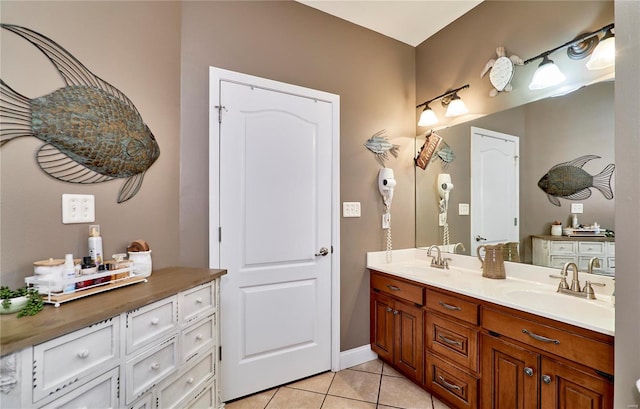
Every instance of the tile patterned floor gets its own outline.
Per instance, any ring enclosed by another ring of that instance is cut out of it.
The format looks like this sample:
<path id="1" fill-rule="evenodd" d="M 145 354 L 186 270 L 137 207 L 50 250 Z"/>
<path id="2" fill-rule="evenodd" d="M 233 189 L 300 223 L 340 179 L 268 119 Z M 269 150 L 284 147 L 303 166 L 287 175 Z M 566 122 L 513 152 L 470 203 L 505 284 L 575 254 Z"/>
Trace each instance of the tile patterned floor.
<path id="1" fill-rule="evenodd" d="M 374 360 L 336 373 L 328 372 L 227 403 L 225 409 L 397 409 L 449 409 L 449 407 L 407 379 L 388 365 L 379 360 Z"/>

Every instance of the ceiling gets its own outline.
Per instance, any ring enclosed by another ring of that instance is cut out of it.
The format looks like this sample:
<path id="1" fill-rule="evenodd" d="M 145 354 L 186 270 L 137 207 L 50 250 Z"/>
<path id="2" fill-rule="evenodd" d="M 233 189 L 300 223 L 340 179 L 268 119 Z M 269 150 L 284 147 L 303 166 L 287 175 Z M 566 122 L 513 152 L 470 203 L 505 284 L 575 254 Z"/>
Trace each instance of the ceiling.
<path id="1" fill-rule="evenodd" d="M 385 35 L 415 47 L 434 34 L 479 4 L 483 0 L 337 0 L 296 0 L 296 1 Z"/>

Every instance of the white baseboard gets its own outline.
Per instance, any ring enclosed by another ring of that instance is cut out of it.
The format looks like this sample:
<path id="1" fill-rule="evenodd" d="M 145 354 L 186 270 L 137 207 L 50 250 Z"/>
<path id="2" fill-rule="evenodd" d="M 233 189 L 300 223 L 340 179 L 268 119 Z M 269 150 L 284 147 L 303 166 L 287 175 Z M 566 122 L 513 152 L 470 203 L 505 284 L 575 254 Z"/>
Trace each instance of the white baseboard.
<path id="1" fill-rule="evenodd" d="M 340 370 L 352 367 L 378 358 L 377 354 L 371 350 L 371 348 L 369 344 L 360 347 L 354 348 L 340 353 Z"/>

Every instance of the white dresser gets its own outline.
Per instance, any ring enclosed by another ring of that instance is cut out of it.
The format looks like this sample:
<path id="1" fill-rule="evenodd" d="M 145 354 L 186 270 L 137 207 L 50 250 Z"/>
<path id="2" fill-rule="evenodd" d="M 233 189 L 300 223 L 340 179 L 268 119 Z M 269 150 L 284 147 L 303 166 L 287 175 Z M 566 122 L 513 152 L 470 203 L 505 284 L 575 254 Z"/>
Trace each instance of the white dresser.
<path id="1" fill-rule="evenodd" d="M 576 264 L 580 271 L 587 271 L 589 260 L 596 256 L 600 262 L 600 268 L 594 268 L 593 271 L 599 274 L 615 275 L 615 242 L 613 238 L 599 237 L 574 237 L 560 236 L 532 235 L 532 260 L 534 265 L 561 268 L 567 262 L 572 262 Z"/>
<path id="2" fill-rule="evenodd" d="M 19 319 L 73 319 L 74 309 L 98 305 L 102 299 L 104 305 L 118 294 L 130 297 L 142 292 L 142 298 L 155 300 L 71 332 L 5 354 L 5 335 L 3 330 L 2 383 L 0 387 L 0 407 L 5 408 L 144 408 L 148 409 L 193 408 L 221 408 L 218 390 L 219 356 L 219 276 L 169 295 L 149 297 L 150 292 L 169 293 L 164 282 L 154 287 L 154 280 L 163 274 L 154 272 L 147 282 L 95 296 L 83 304 L 79 300 L 68 303 L 55 310 L 50 306 L 35 317 Z M 180 269 L 172 269 L 171 274 L 179 274 Z M 2 324 L 12 322 L 3 316 Z M 51 316 L 38 318 L 40 314 Z M 176 281 L 175 277 L 165 281 Z M 122 305 L 132 305 L 126 301 Z"/>

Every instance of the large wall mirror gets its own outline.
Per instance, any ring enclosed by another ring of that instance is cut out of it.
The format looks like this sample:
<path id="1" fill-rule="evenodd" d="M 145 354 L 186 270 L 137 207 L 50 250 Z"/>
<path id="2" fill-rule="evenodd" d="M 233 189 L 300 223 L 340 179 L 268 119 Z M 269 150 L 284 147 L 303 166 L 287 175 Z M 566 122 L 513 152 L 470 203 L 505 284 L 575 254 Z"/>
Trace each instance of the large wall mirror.
<path id="1" fill-rule="evenodd" d="M 532 235 L 550 235 L 552 221 L 561 221 L 565 227 L 571 223 L 571 203 L 583 203 L 583 213 L 578 214 L 579 224 L 588 225 L 596 223 L 604 229 L 614 230 L 614 199 L 609 200 L 597 189 L 591 187 L 591 197 L 581 200 L 569 200 L 560 198 L 560 206 L 554 205 L 537 183 L 553 166 L 587 155 L 595 155 L 601 157 L 587 162 L 582 169 L 591 175 L 597 175 L 608 165 L 614 163 L 614 81 L 609 80 L 584 87 L 565 95 L 543 99 L 443 129 L 434 130 L 451 149 L 456 158 L 448 164 L 437 158 L 432 158 L 425 170 L 416 166 L 416 248 L 443 243 L 443 228 L 439 226 L 439 205 L 440 197 L 437 187 L 438 173 L 449 173 L 454 187 L 450 193 L 447 219 L 450 244 L 462 243 L 466 254 L 470 254 L 471 244 L 471 215 L 459 215 L 460 204 L 471 204 L 471 185 L 474 180 L 470 166 L 471 144 L 471 127 L 517 136 L 519 140 L 519 257 L 522 262 L 532 263 Z M 416 138 L 416 151 L 425 143 L 424 135 Z M 615 173 L 610 183 L 613 189 Z"/>

